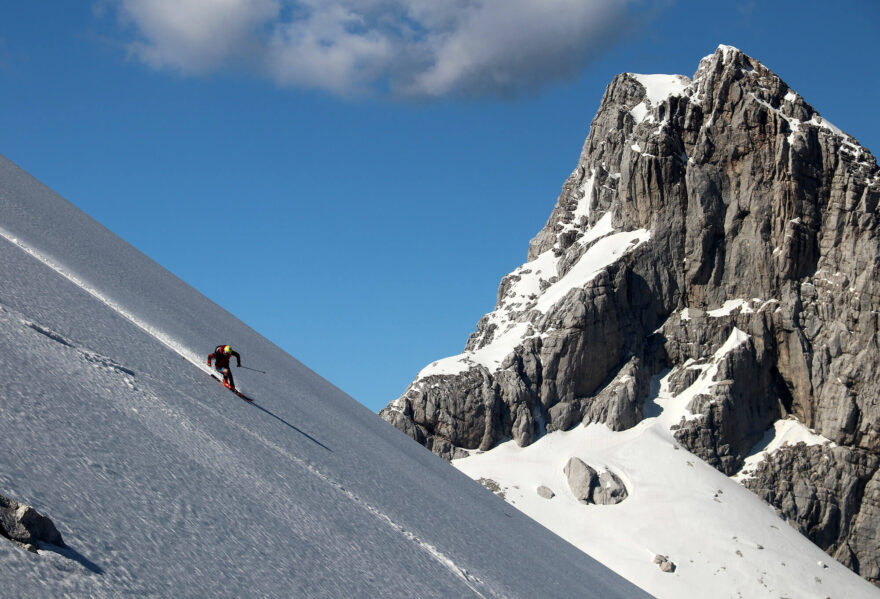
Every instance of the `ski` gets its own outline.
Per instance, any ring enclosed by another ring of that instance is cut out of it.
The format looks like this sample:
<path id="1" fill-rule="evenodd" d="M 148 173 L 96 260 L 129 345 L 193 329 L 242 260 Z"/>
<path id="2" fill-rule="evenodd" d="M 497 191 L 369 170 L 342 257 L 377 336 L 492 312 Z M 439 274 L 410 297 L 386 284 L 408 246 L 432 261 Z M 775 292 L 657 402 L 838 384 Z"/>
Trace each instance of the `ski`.
<path id="1" fill-rule="evenodd" d="M 234 393 L 240 398 L 249 403 L 253 403 L 253 399 L 245 395 L 239 391 L 237 390 L 229 389 Z"/>
<path id="2" fill-rule="evenodd" d="M 252 399 L 236 389 L 232 388 L 223 380 L 212 374 L 211 377 L 240 398 L 250 403 L 253 403 L 253 399 Z"/>

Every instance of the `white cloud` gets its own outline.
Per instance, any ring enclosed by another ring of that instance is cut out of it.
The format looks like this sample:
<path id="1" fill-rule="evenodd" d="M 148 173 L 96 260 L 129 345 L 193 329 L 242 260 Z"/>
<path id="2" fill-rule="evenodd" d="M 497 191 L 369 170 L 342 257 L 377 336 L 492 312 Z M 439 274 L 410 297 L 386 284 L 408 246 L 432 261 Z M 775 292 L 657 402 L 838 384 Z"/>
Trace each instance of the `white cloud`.
<path id="1" fill-rule="evenodd" d="M 396 46 L 395 40 L 375 29 L 365 16 L 338 3 L 331 3 L 310 12 L 307 16 L 279 24 L 269 41 L 266 61 L 268 72 L 278 81 L 284 84 L 325 89 L 342 94 L 356 93 L 384 76 L 395 60 Z"/>
<path id="2" fill-rule="evenodd" d="M 249 50 L 251 44 L 258 44 L 257 27 L 278 18 L 280 7 L 278 0 L 120 0 L 119 8 L 122 20 L 134 24 L 139 31 L 141 39 L 130 44 L 131 50 L 146 63 L 156 68 L 169 67 L 188 72 L 202 72 L 217 68 L 226 62 Z"/>
<path id="3" fill-rule="evenodd" d="M 450 95 L 467 96 L 502 95 L 532 89 L 573 76 L 631 28 L 633 0 L 116 0 L 120 16 L 136 28 L 138 38 L 130 45 L 135 55 L 154 68 L 173 68 L 187 72 L 204 72 L 233 63 L 245 64 L 281 84 L 320 89 L 343 95 L 389 92 L 397 96 L 431 98 Z"/>
<path id="4" fill-rule="evenodd" d="M 588 61 L 601 52 L 615 36 L 610 34 L 626 15 L 626 2 L 571 0 L 485 0 L 463 14 L 461 19 L 450 31 L 442 31 L 430 39 L 430 52 L 433 59 L 429 67 L 414 77 L 406 89 L 414 94 L 443 95 L 452 92 L 476 94 L 512 92 L 572 76 Z"/>

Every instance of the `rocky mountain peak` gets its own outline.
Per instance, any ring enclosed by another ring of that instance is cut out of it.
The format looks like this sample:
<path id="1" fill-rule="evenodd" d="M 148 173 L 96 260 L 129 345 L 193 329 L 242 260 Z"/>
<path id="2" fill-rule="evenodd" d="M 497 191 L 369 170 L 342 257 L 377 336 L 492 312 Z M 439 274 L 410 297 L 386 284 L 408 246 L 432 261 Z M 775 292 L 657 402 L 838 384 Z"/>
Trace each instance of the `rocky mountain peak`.
<path id="1" fill-rule="evenodd" d="M 701 61 L 694 76 L 621 74 L 608 85 L 578 160 L 544 228 L 529 242 L 528 261 L 502 279 L 495 309 L 480 320 L 462 354 L 439 360 L 422 370 L 404 394 L 381 412 L 385 419 L 447 459 L 474 449 L 487 450 L 506 437 L 526 446 L 543 434 L 582 423 L 604 423 L 614 431 L 630 428 L 645 418 L 645 406 L 659 373 L 668 373 L 672 393 L 694 395 L 674 435 L 685 447 L 726 474 L 737 474 L 750 450 L 778 420 L 789 416 L 854 454 L 880 452 L 880 351 L 880 248 L 877 217 L 880 177 L 875 156 L 825 119 L 771 70 L 734 47 L 722 46 Z M 852 564 L 880 563 L 868 526 L 880 526 L 880 514 L 851 507 L 837 512 L 836 534 L 823 533 L 824 549 L 853 557 Z M 861 489 L 880 472 L 868 466 L 856 475 Z M 860 570 L 870 580 L 880 580 L 880 566 Z M 846 504 L 868 505 L 865 498 L 847 495 Z M 697 394 L 695 385 L 711 374 L 710 384 Z M 768 486 L 779 469 L 764 467 Z M 785 497 L 765 488 L 762 497 Z"/>

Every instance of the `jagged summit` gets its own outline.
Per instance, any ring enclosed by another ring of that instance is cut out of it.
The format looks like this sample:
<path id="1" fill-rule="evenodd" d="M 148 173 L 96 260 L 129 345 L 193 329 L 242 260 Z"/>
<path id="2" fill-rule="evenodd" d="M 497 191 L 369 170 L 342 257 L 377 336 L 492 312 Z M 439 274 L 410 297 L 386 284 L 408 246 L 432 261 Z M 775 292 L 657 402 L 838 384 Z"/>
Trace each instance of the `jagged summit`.
<path id="1" fill-rule="evenodd" d="M 723 66 L 730 65 L 736 68 L 749 70 L 753 69 L 758 65 L 763 66 L 760 62 L 750 57 L 738 48 L 730 45 L 719 44 L 714 53 L 704 56 L 700 61 L 696 73 L 693 78 L 698 79 L 708 70 L 717 70 L 719 65 Z"/>
<path id="2" fill-rule="evenodd" d="M 880 356 L 876 349 L 880 320 L 880 251 L 876 210 L 880 197 L 880 175 L 874 155 L 826 120 L 776 74 L 735 47 L 721 46 L 700 62 L 694 76 L 621 74 L 608 85 L 578 160 L 542 230 L 529 242 L 528 261 L 501 280 L 495 309 L 480 320 L 463 353 L 426 365 L 403 395 L 381 412 L 384 418 L 439 455 L 461 459 L 475 450 L 488 451 L 511 437 L 522 448 L 578 424 L 604 424 L 615 432 L 663 424 L 656 407 L 661 378 L 679 417 L 660 431 L 726 475 L 740 475 L 747 486 L 782 510 L 802 532 L 871 581 L 880 580 L 877 547 L 880 511 L 871 498 L 880 487 L 880 409 L 874 400 L 880 393 Z M 834 450 L 781 448 L 769 459 L 749 462 L 749 477 L 742 470 L 756 446 L 788 419 L 838 445 Z M 806 465 L 820 454 L 840 484 L 832 489 Z M 796 505 L 785 478 L 811 490 L 809 505 Z"/>

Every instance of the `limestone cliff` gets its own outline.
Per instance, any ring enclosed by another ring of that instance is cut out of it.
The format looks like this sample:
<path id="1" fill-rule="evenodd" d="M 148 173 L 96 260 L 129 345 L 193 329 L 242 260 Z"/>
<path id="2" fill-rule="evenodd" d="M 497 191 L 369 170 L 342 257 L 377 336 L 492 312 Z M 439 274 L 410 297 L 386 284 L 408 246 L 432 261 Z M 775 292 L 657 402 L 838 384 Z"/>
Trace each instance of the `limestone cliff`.
<path id="1" fill-rule="evenodd" d="M 480 320 L 463 353 L 431 364 L 380 415 L 416 440 L 447 459 L 512 438 L 524 446 L 546 432 L 597 421 L 619 431 L 644 419 L 645 400 L 659 374 L 671 372 L 672 392 L 683 393 L 700 377 L 712 377 L 694 396 L 675 436 L 685 447 L 729 476 L 738 472 L 755 445 L 780 418 L 791 417 L 834 443 L 834 460 L 822 458 L 831 449 L 788 449 L 768 455 L 747 483 L 815 541 L 874 583 L 880 579 L 880 553 L 875 538 L 878 527 L 877 466 L 880 449 L 880 356 L 877 340 L 880 293 L 877 205 L 880 198 L 880 175 L 875 158 L 854 139 L 823 119 L 806 101 L 763 65 L 734 48 L 723 46 L 701 61 L 694 77 L 621 74 L 608 85 L 577 165 L 565 184 L 548 222 L 530 243 L 527 262 L 502 279 L 495 310 Z M 811 509 L 793 509 L 791 485 L 814 489 Z M 845 486 L 824 481 L 847 476 L 860 482 Z M 743 341 L 724 350 L 732 335 Z M 824 479 L 816 481 L 819 459 Z"/>

